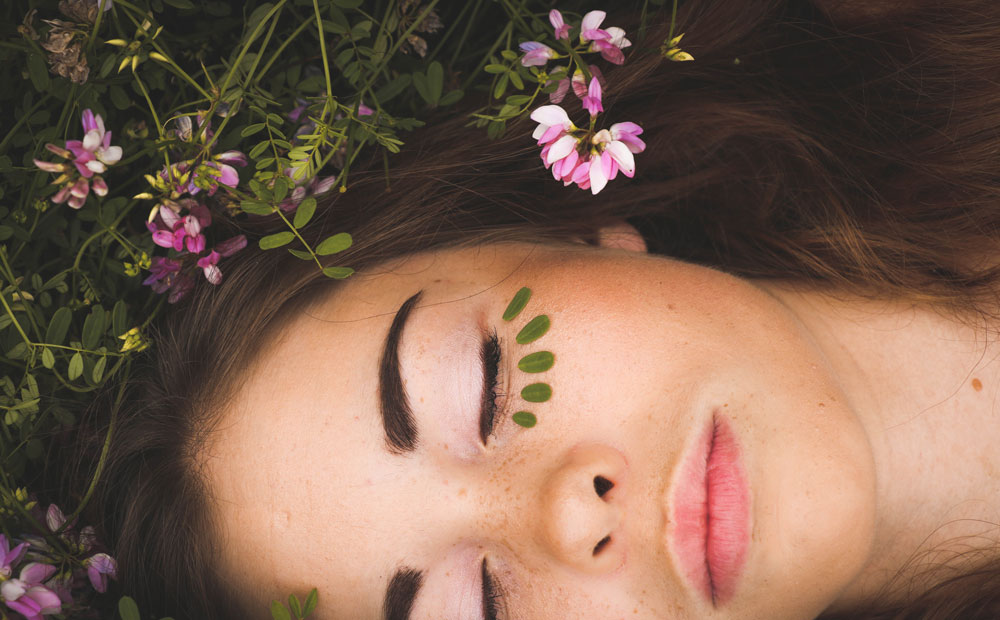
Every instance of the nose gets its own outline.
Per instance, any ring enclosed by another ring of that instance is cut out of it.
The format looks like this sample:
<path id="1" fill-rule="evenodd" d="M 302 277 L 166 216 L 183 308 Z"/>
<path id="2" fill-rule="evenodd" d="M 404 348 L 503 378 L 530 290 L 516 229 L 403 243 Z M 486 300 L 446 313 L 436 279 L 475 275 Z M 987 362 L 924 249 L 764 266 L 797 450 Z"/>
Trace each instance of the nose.
<path id="1" fill-rule="evenodd" d="M 542 526 L 538 530 L 542 538 L 541 544 L 559 561 L 588 574 L 602 574 L 615 570 L 624 559 L 625 545 L 623 524 L 627 466 L 623 455 L 612 447 L 594 444 L 573 447 L 541 484 L 540 507 Z"/>

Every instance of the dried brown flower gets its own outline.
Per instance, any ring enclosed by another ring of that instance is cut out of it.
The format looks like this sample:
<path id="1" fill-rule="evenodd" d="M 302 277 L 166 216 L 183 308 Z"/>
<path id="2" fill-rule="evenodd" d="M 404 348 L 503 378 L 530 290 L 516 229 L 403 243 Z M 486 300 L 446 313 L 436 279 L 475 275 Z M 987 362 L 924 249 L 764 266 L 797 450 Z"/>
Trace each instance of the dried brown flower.
<path id="1" fill-rule="evenodd" d="M 69 18 L 77 22 L 84 23 L 94 24 L 98 13 L 100 9 L 98 0 L 60 0 L 58 7 L 59 11 Z"/>
<path id="2" fill-rule="evenodd" d="M 399 6 L 400 14 L 398 28 L 398 33 L 407 31 L 424 9 L 420 0 L 404 0 Z M 427 41 L 417 34 L 411 33 L 399 48 L 405 53 L 414 53 L 422 58 L 426 56 L 428 49 Z M 436 10 L 432 10 L 414 27 L 414 32 L 425 33 L 434 33 L 444 27 Z"/>
<path id="3" fill-rule="evenodd" d="M 57 20 L 42 20 L 51 26 L 46 39 L 41 45 L 48 53 L 48 61 L 52 72 L 79 84 L 85 83 L 89 75 L 89 69 L 86 57 L 83 51 L 84 38 L 81 32 L 75 29 L 73 23 Z"/>
<path id="4" fill-rule="evenodd" d="M 25 16 L 21 25 L 17 28 L 19 33 L 25 37 L 35 41 L 39 40 L 39 36 L 35 30 L 33 24 L 35 16 L 37 13 L 37 9 L 31 9 Z"/>

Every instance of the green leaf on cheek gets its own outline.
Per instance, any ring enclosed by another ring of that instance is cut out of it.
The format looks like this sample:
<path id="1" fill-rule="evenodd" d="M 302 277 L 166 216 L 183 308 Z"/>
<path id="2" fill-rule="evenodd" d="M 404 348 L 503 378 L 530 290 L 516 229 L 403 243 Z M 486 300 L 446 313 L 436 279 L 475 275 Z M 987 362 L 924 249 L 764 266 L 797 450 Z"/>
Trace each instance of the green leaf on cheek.
<path id="1" fill-rule="evenodd" d="M 504 321 L 509 321 L 516 317 L 526 305 L 531 295 L 531 290 L 526 287 L 522 287 L 515 295 L 507 307 L 502 317 Z"/>
<path id="2" fill-rule="evenodd" d="M 523 371 L 529 373 L 536 373 L 543 372 L 551 368 L 554 363 L 554 355 L 548 351 L 539 351 L 525 356 L 518 362 L 518 368 Z"/>
<path id="3" fill-rule="evenodd" d="M 523 327 L 516 337 L 517 344 L 528 344 L 536 340 L 545 334 L 548 330 L 550 326 L 550 321 L 548 315 L 539 315 L 534 318 L 527 324 Z"/>
<path id="4" fill-rule="evenodd" d="M 514 422 L 525 428 L 530 428 L 536 425 L 537 419 L 535 415 L 526 411 L 519 411 L 512 416 Z"/>
<path id="5" fill-rule="evenodd" d="M 521 394 L 522 398 L 529 402 L 544 402 L 550 399 L 552 394 L 552 389 L 547 383 L 535 383 L 527 386 L 522 389 Z"/>

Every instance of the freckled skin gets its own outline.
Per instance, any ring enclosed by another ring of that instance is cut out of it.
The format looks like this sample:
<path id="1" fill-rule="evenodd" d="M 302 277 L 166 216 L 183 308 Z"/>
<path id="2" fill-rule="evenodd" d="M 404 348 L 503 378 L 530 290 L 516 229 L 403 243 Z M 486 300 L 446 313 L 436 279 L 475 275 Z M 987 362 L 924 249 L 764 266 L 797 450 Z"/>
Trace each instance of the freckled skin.
<path id="1" fill-rule="evenodd" d="M 478 619 L 479 564 L 484 556 L 504 592 L 511 618 L 575 620 L 584 618 L 805 620 L 820 613 L 859 571 L 871 546 L 875 504 L 871 454 L 862 428 L 810 340 L 782 306 L 750 283 L 706 269 L 622 249 L 513 244 L 444 251 L 412 257 L 371 276 L 356 275 L 316 307 L 293 319 L 278 341 L 261 354 L 211 443 L 206 469 L 224 542 L 226 567 L 265 600 L 319 587 L 319 618 L 377 618 L 386 584 L 397 567 L 424 570 L 424 589 L 413 610 L 415 620 Z M 740 445 L 750 487 L 752 536 L 745 569 L 733 600 L 717 610 L 682 578 L 667 540 L 667 503 L 678 465 L 707 419 L 723 410 Z M 376 399 L 378 358 L 386 331 L 400 303 L 422 288 L 424 293 L 404 332 L 399 357 L 420 434 L 417 452 L 400 457 L 386 453 Z M 500 374 L 504 418 L 486 448 L 479 443 L 480 324 L 497 331 L 503 350 Z M 524 430 L 509 419 L 521 407 L 520 388 L 538 379 L 553 386 L 551 401 L 529 405 L 539 424 Z M 554 352 L 559 362 L 536 378 L 515 368 L 521 354 L 542 349 Z M 551 316 L 551 330 L 533 344 L 516 346 L 513 338 L 526 321 L 540 312 Z M 521 285 L 534 291 L 525 312 L 508 324 L 499 317 Z M 269 513 L 288 509 L 292 515 L 280 533 L 266 527 Z M 605 499 L 595 495 L 593 481 L 598 474 L 615 483 Z M 612 539 L 596 556 L 591 550 L 607 535 Z"/>

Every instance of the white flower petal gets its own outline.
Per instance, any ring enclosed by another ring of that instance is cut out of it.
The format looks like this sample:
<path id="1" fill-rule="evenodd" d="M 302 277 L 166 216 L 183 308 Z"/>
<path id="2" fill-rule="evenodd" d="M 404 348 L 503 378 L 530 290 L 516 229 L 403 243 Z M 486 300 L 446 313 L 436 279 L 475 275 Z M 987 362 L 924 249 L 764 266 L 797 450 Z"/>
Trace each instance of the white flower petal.
<path id="1" fill-rule="evenodd" d="M 595 156 L 591 159 L 589 171 L 589 177 L 591 185 L 591 190 L 593 195 L 597 194 L 607 185 L 608 179 L 604 172 L 600 157 L 599 156 Z"/>
<path id="2" fill-rule="evenodd" d="M 98 151 L 97 151 L 96 155 L 104 164 L 112 165 L 116 163 L 121 159 L 123 152 L 121 146 L 112 146 Z"/>
<path id="3" fill-rule="evenodd" d="M 605 148 L 606 150 L 617 163 L 622 170 L 629 176 L 634 172 L 635 167 L 633 154 L 623 142 L 619 141 L 611 141 Z"/>
<path id="4" fill-rule="evenodd" d="M 84 149 L 88 151 L 92 152 L 100 146 L 102 141 L 102 134 L 95 129 L 92 129 L 86 133 L 82 143 Z"/>
<path id="5" fill-rule="evenodd" d="M 86 168 L 87 168 L 93 172 L 100 174 L 106 171 L 106 166 L 101 161 L 94 159 L 96 160 L 91 160 L 85 163 Z"/>
<path id="6" fill-rule="evenodd" d="M 547 155 L 546 163 L 550 164 L 554 162 L 562 159 L 571 153 L 578 143 L 577 139 L 570 135 L 566 135 L 553 143 Z"/>
<path id="7" fill-rule="evenodd" d="M 606 17 L 605 11 L 595 10 L 587 13 L 583 18 L 581 26 L 581 32 L 585 32 L 589 30 L 597 29 Z"/>
<path id="8" fill-rule="evenodd" d="M 571 123 L 567 113 L 561 106 L 555 105 L 547 105 L 534 110 L 529 117 L 536 122 L 549 126 L 560 125 L 558 126 L 569 127 Z"/>
<path id="9" fill-rule="evenodd" d="M 547 130 L 550 126 L 543 124 L 539 124 L 532 134 L 532 138 L 537 141 Z"/>
<path id="10" fill-rule="evenodd" d="M 625 31 L 619 27 L 610 27 L 605 30 L 611 35 L 609 42 L 620 48 L 629 47 L 631 43 L 625 36 Z"/>

